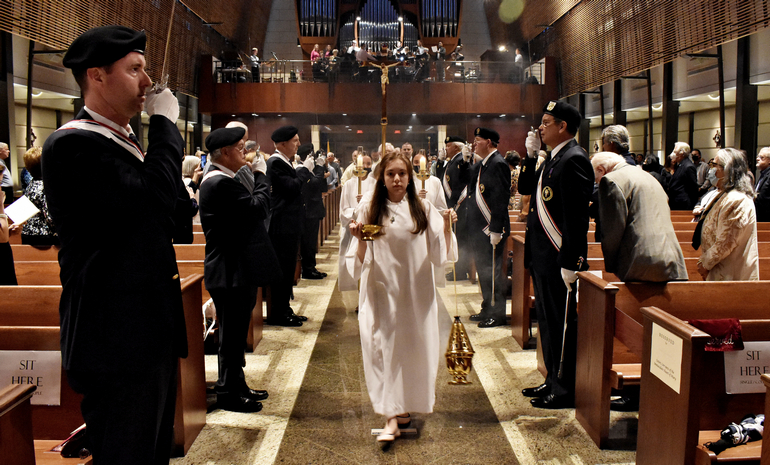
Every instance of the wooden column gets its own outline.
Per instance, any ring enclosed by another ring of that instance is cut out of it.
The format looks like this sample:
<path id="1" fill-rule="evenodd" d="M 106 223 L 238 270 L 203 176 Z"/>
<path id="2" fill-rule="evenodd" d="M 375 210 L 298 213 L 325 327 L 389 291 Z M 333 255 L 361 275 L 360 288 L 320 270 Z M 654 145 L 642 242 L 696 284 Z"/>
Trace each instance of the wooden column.
<path id="1" fill-rule="evenodd" d="M 735 122 L 734 147 L 745 150 L 748 156 L 749 168 L 753 173 L 756 169 L 758 113 L 757 86 L 749 84 L 750 73 L 750 36 L 738 39 L 737 48 Z"/>
<path id="2" fill-rule="evenodd" d="M 662 120 L 661 148 L 664 154 L 672 153 L 675 144 L 678 140 L 679 101 L 673 100 L 673 62 L 663 64 L 663 77 Z"/>

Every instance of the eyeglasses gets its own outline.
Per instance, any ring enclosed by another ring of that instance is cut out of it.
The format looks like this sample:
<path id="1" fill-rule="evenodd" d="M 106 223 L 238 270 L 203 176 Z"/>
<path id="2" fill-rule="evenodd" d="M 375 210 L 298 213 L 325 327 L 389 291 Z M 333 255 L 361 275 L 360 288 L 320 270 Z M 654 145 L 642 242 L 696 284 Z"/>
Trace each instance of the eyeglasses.
<path id="1" fill-rule="evenodd" d="M 713 160 L 711 160 L 708 162 L 708 166 L 711 167 L 716 167 L 718 166 L 724 168 L 724 165 L 718 163 Z"/>
<path id="2" fill-rule="evenodd" d="M 555 124 L 555 121 L 545 121 L 544 119 L 541 123 L 541 126 L 546 127 L 550 125 Z"/>

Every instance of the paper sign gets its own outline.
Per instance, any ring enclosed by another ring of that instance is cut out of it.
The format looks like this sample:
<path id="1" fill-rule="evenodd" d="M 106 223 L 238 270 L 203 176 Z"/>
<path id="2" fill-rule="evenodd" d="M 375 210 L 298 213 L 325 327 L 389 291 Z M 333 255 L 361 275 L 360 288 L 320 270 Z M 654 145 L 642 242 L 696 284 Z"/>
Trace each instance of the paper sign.
<path id="1" fill-rule="evenodd" d="M 23 196 L 5 208 L 5 212 L 12 221 L 17 224 L 21 223 L 36 215 L 40 210 L 25 196 Z"/>
<path id="2" fill-rule="evenodd" d="M 744 341 L 744 350 L 724 352 L 725 378 L 726 393 L 730 394 L 753 393 L 765 393 L 765 387 L 761 379 L 762 374 L 770 373 L 770 342 L 766 341 L 756 342 L 750 342 Z"/>
<path id="3" fill-rule="evenodd" d="M 680 393 L 683 342 L 681 338 L 657 324 L 653 322 L 652 327 L 651 354 L 650 363 L 650 372 L 670 387 L 678 394 Z"/>
<path id="4" fill-rule="evenodd" d="M 38 387 L 31 399 L 31 405 L 60 405 L 61 383 L 61 352 L 57 351 L 0 351 L 0 385 L 15 384 L 33 384 Z"/>

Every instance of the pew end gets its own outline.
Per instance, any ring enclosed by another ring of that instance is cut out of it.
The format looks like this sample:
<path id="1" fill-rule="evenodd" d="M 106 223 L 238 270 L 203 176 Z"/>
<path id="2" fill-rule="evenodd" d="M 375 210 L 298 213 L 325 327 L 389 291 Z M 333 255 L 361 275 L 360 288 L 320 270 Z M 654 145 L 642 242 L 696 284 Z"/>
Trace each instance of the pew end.
<path id="1" fill-rule="evenodd" d="M 704 460 L 710 457 L 707 451 L 699 451 L 700 437 L 719 437 L 719 431 L 733 421 L 738 421 L 747 413 L 759 413 L 764 411 L 765 394 L 729 394 L 725 393 L 724 358 L 722 352 L 705 352 L 705 347 L 711 336 L 684 322 L 678 317 L 656 307 L 643 307 L 644 331 L 638 443 L 636 460 L 638 464 L 661 464 L 702 463 L 695 460 L 699 456 Z M 653 323 L 670 332 L 682 341 L 681 370 L 679 377 L 679 393 L 650 371 Z M 737 461 L 744 463 L 759 463 L 761 444 L 748 444 L 730 449 L 717 456 L 718 462 Z M 767 340 L 770 329 L 770 319 L 741 320 L 744 341 L 756 341 Z"/>
<path id="2" fill-rule="evenodd" d="M 37 387 L 33 385 L 9 385 L 0 389 L 0 457 L 20 465 L 36 465 L 32 427 L 32 417 L 30 401 Z"/>

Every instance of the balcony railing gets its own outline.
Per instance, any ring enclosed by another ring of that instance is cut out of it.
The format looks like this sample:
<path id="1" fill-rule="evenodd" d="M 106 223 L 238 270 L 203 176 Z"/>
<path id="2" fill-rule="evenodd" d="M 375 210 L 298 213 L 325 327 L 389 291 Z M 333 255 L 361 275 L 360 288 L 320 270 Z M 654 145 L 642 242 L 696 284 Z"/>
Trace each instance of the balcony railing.
<path id="1" fill-rule="evenodd" d="M 386 61 L 359 62 L 346 58 L 340 58 L 336 60 L 324 59 L 313 62 L 305 60 L 272 60 L 254 68 L 241 62 L 215 61 L 214 78 L 216 83 L 292 83 L 315 82 L 366 82 L 380 83 L 382 74 L 379 65 L 395 64 L 394 60 Z M 464 83 L 505 83 L 520 84 L 524 83 L 543 84 L 545 68 L 543 61 L 525 67 L 511 62 L 432 60 L 423 60 L 412 58 L 401 60 L 398 65 L 387 68 L 389 83 L 435 82 Z"/>

